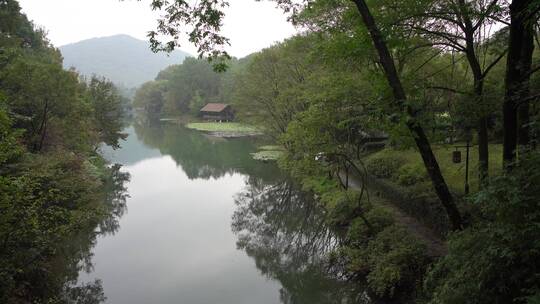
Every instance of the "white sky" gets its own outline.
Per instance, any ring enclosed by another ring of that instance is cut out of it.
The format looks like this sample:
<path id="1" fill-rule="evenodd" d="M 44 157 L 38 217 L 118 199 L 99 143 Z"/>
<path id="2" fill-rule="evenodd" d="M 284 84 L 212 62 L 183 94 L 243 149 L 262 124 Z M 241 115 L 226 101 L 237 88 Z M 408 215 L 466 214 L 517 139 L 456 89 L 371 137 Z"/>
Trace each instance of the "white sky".
<path id="1" fill-rule="evenodd" d="M 144 40 L 148 31 L 155 29 L 157 15 L 149 7 L 149 0 L 138 2 L 134 0 L 126 0 L 122 2 L 118 0 L 19 0 L 24 13 L 39 26 L 44 27 L 48 32 L 48 37 L 56 47 L 91 38 L 109 36 L 119 34 L 126 34 Z M 286 22 L 286 16 L 270 2 L 255 2 L 255 0 L 230 0 L 230 6 L 227 10 L 227 16 L 224 23 L 223 33 L 231 40 L 231 47 L 227 49 L 232 56 L 241 57 L 262 49 L 293 35 L 296 31 L 292 25 Z M 180 48 L 196 56 L 196 47 L 185 42 Z"/>

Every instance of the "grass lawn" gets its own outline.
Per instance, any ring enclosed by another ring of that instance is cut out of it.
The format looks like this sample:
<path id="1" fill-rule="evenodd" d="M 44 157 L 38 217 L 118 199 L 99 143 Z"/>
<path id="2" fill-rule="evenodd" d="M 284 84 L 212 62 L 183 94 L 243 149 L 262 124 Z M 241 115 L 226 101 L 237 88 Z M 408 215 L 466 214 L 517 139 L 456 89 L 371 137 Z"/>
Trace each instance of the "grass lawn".
<path id="1" fill-rule="evenodd" d="M 452 163 L 452 152 L 455 150 L 454 145 L 447 145 L 443 146 L 434 146 L 434 151 L 440 167 L 445 178 L 450 188 L 457 193 L 463 193 L 464 189 L 465 173 L 465 165 L 466 153 L 465 148 L 460 148 L 462 161 L 458 164 Z M 370 155 L 365 159 L 369 161 L 370 158 L 379 156 L 386 154 L 391 157 L 398 159 L 404 164 L 423 164 L 420 154 L 415 150 L 411 149 L 407 150 L 402 150 L 386 149 Z M 490 176 L 496 176 L 502 172 L 502 145 L 498 144 L 491 144 L 489 147 L 490 158 L 489 159 L 489 172 Z M 469 181 L 471 192 L 475 192 L 478 188 L 478 147 L 476 146 L 470 149 Z M 460 146 L 464 144 L 455 144 Z"/>
<path id="2" fill-rule="evenodd" d="M 188 128 L 193 129 L 201 131 L 212 132 L 221 132 L 242 133 L 254 133 L 259 131 L 255 128 L 244 124 L 232 122 L 225 122 L 221 123 L 217 122 L 198 122 L 196 123 L 190 123 L 185 126 Z"/>

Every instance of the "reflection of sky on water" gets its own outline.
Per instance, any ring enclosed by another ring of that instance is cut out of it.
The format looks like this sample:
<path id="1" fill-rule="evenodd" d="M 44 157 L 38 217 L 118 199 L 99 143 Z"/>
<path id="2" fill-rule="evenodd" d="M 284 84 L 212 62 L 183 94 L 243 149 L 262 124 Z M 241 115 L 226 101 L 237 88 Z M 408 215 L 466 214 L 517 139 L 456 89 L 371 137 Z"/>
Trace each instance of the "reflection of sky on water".
<path id="1" fill-rule="evenodd" d="M 128 186 L 131 197 L 128 201 L 129 212 L 120 221 L 120 230 L 116 235 L 100 239 L 94 251 L 95 271 L 90 276 L 102 279 L 108 303 L 275 303 L 279 303 L 279 285 L 266 279 L 260 275 L 252 260 L 236 248 L 236 236 L 230 231 L 231 217 L 234 211 L 233 195 L 244 186 L 244 178 L 240 175 L 227 176 L 218 180 L 190 180 L 169 155 L 144 160 L 123 169 L 131 173 L 131 181 Z"/>

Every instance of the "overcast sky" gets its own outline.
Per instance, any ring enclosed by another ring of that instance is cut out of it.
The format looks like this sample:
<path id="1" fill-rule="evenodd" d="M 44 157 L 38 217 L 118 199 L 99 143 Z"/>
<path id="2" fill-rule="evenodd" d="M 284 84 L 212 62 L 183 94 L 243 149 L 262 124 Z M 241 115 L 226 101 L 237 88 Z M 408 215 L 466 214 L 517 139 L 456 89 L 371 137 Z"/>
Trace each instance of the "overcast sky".
<path id="1" fill-rule="evenodd" d="M 147 40 L 146 35 L 148 31 L 155 29 L 156 13 L 152 12 L 149 6 L 149 0 L 138 2 L 134 0 L 127 0 L 123 2 L 116 0 L 19 0 L 21 6 L 30 19 L 47 30 L 49 38 L 55 46 L 60 46 L 91 38 L 108 36 L 118 34 L 127 34 L 140 39 Z M 227 16 L 224 23 L 224 34 L 231 39 L 232 46 L 227 50 L 234 56 L 242 57 L 291 36 L 296 32 L 293 26 L 286 21 L 286 17 L 270 2 L 256 2 L 252 0 L 230 0 L 230 6 L 227 10 Z M 182 49 L 192 54 L 196 54 L 196 48 L 184 42 Z"/>

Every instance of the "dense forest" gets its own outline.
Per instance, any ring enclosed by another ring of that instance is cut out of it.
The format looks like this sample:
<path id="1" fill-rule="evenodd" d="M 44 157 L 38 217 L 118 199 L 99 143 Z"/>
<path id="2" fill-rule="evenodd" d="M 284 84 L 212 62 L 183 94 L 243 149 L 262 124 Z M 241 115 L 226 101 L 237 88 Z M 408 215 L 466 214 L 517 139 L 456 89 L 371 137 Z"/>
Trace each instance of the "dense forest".
<path id="1" fill-rule="evenodd" d="M 232 59 L 228 62 L 230 66 L 227 72 L 217 73 L 213 70 L 213 65 L 204 59 L 186 58 L 182 64 L 171 66 L 161 71 L 154 81 L 144 83 L 137 89 L 133 103 L 134 107 L 144 110 L 144 114 L 153 120 L 164 117 L 170 117 L 186 115 L 195 117 L 201 108 L 208 103 L 232 103 L 236 95 L 237 75 L 243 71 L 250 57 L 238 60 Z"/>
<path id="2" fill-rule="evenodd" d="M 13 0 L 1 0 L 0 5 L 0 259 L 0 303 L 97 303 L 105 299 L 99 281 L 77 285 L 78 271 L 90 267 L 90 250 L 99 234 L 114 232 L 118 227 L 118 218 L 125 209 L 123 184 L 129 176 L 119 171 L 119 166 L 111 166 L 97 153 L 102 144 L 118 147 L 123 137 L 125 101 L 109 81 L 96 77 L 85 79 L 72 70 L 63 70 L 61 53 L 48 42 L 43 30 L 37 29 L 21 11 L 18 2 Z"/>
<path id="3" fill-rule="evenodd" d="M 145 84 L 137 93 L 135 105 L 158 117 L 194 113 L 208 101 L 233 104 L 241 120 L 257 126 L 287 150 L 279 164 L 317 196 L 328 212 L 328 220 L 344 230 L 343 247 L 332 255 L 353 277 L 365 280 L 371 293 L 389 300 L 440 303 L 537 303 L 540 298 L 539 261 L 539 183 L 540 155 L 537 150 L 539 111 L 537 103 L 540 88 L 537 25 L 540 2 L 531 0 L 495 1 L 326 1 L 275 1 L 303 31 L 298 35 L 241 60 L 232 59 L 224 50 L 229 40 L 220 33 L 226 1 L 203 1 L 193 4 L 153 1 L 154 7 L 171 13 L 165 15 L 158 30 L 150 34 L 154 49 L 172 49 L 179 45 L 178 36 L 187 24 L 189 38 L 199 46 L 200 55 L 210 57 L 210 62 L 192 59 L 163 71 L 155 81 Z M 452 151 L 470 145 L 470 172 L 452 162 Z M 415 219 L 437 235 L 436 242 L 403 222 L 403 214 Z M 389 139 L 385 149 L 369 152 L 370 134 L 386 133 Z M 158 39 L 162 35 L 173 39 L 162 45 Z M 470 175 L 468 184 L 464 187 L 464 175 Z M 212 67 L 221 74 L 212 74 Z"/>

